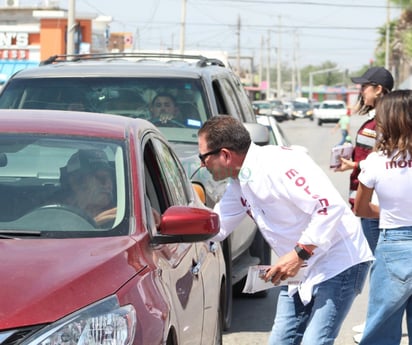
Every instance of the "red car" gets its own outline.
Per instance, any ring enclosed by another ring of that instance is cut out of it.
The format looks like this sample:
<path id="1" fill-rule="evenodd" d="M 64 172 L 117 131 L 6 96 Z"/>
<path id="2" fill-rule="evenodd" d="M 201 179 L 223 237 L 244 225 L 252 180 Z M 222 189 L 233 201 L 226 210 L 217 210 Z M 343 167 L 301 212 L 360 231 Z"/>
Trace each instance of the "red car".
<path id="1" fill-rule="evenodd" d="M 219 217 L 204 206 L 187 177 L 181 164 L 162 134 L 146 120 L 101 114 L 40 110 L 0 110 L 0 277 L 0 339 L 2 344 L 40 345 L 69 344 L 117 345 L 160 344 L 222 344 L 222 312 L 226 280 L 224 260 L 220 245 L 209 241 L 219 230 Z"/>

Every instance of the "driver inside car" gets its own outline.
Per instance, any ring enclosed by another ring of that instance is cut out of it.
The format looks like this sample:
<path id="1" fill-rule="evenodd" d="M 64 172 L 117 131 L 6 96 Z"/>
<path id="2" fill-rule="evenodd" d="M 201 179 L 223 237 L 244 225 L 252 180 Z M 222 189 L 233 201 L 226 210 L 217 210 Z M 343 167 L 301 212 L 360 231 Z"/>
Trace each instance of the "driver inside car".
<path id="1" fill-rule="evenodd" d="M 151 117 L 150 121 L 154 123 L 154 124 L 158 124 L 163 125 L 169 122 L 178 122 L 177 115 L 179 111 L 173 96 L 167 93 L 158 93 L 154 98 L 151 103 L 150 108 Z"/>
<path id="2" fill-rule="evenodd" d="M 61 180 L 62 190 L 56 202 L 69 206 L 82 211 L 87 217 L 93 219 L 95 223 L 98 227 L 109 222 L 113 222 L 116 216 L 116 205 L 114 199 L 113 177 L 114 169 L 109 163 L 108 159 L 105 152 L 101 150 L 87 149 L 81 149 L 72 155 L 65 166 L 61 168 Z"/>

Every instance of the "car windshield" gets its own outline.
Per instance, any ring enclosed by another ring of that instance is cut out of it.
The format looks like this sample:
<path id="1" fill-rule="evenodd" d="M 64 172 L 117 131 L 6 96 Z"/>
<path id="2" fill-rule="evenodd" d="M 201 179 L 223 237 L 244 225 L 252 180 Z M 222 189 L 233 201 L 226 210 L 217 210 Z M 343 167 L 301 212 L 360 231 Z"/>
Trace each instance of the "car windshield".
<path id="1" fill-rule="evenodd" d="M 8 85 L 7 92 L 0 97 L 0 108 L 13 109 L 41 109 L 72 110 L 114 114 L 151 120 L 163 133 L 169 141 L 197 143 L 197 131 L 206 120 L 212 115 L 204 96 L 205 92 L 199 79 L 181 78 L 91 78 L 71 78 L 15 79 Z"/>
<path id="2" fill-rule="evenodd" d="M 17 134 L 1 134 L 0 142 L 0 237 L 7 236 L 8 232 L 14 236 L 35 234 L 47 237 L 71 237 L 108 236 L 118 234 L 116 229 L 126 218 L 126 188 L 124 156 L 124 149 L 119 142 L 37 135 Z"/>
<path id="3" fill-rule="evenodd" d="M 256 106 L 260 109 L 270 109 L 271 107 L 270 103 L 255 103 Z"/>
<path id="4" fill-rule="evenodd" d="M 300 102 L 294 102 L 293 105 L 295 109 L 302 110 L 309 109 L 310 107 L 310 105 L 306 103 Z"/>
<path id="5" fill-rule="evenodd" d="M 321 106 L 321 108 L 328 109 L 344 109 L 344 107 L 345 107 L 343 103 L 323 103 Z"/>

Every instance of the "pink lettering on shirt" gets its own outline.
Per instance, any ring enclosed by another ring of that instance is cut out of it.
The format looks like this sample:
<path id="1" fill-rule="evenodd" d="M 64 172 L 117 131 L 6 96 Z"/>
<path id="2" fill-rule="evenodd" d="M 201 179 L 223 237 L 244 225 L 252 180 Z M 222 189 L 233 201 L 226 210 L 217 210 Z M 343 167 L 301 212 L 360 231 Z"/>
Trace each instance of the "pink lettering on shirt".
<path id="1" fill-rule="evenodd" d="M 318 210 L 317 209 L 317 213 L 323 215 L 327 215 L 327 208 L 329 205 L 328 199 L 324 198 L 320 198 L 320 196 L 312 193 L 308 183 L 307 182 L 305 177 L 300 175 L 297 170 L 296 170 L 292 168 L 285 173 L 286 175 L 290 180 L 294 180 L 295 185 L 303 190 L 306 194 L 311 195 L 313 199 L 318 199 L 319 202 L 322 208 Z"/>

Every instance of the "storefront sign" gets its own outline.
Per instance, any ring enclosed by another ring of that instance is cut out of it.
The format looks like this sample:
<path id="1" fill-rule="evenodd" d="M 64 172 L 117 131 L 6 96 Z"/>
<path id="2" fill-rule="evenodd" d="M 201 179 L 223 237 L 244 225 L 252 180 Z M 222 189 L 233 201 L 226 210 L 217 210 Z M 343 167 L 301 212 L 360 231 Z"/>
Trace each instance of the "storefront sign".
<path id="1" fill-rule="evenodd" d="M 22 47 L 27 47 L 29 43 L 29 35 L 28 33 L 20 32 L 0 32 L 0 48 L 8 48 L 13 46 Z"/>
<path id="2" fill-rule="evenodd" d="M 29 50 L 21 49 L 0 49 L 0 60 L 29 60 Z"/>

